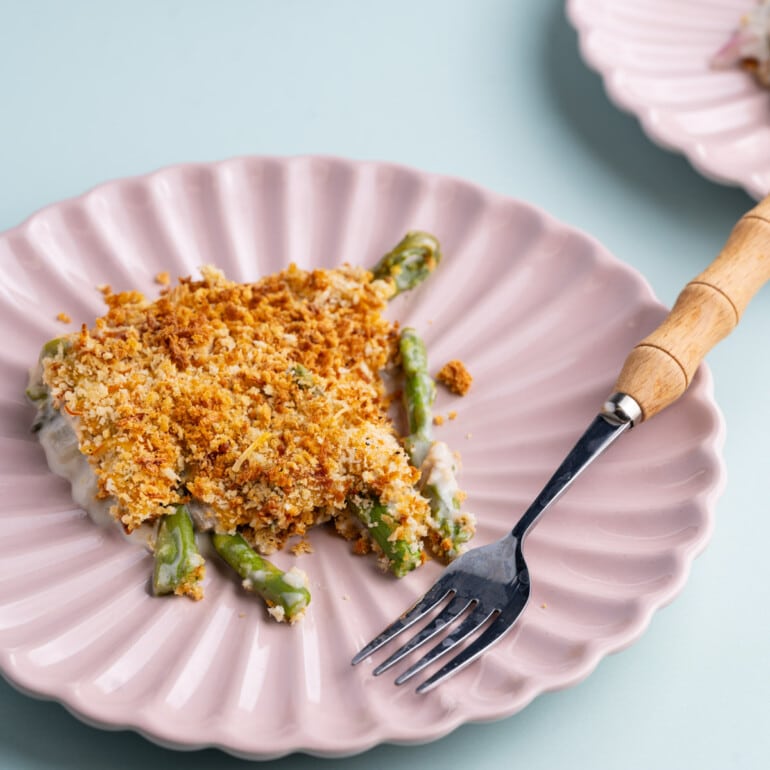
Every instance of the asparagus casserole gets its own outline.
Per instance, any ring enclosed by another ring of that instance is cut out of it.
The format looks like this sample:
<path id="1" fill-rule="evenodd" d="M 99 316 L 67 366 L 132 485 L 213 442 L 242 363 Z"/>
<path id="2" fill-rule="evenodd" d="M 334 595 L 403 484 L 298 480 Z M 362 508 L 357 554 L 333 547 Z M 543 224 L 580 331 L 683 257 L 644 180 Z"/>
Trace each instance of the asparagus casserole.
<path id="1" fill-rule="evenodd" d="M 306 575 L 296 568 L 283 572 L 264 558 L 313 526 L 330 520 L 360 554 L 373 549 L 390 572 L 403 577 L 431 555 L 448 561 L 460 553 L 473 533 L 473 518 L 461 510 L 462 495 L 455 480 L 456 458 L 442 442 L 433 442 L 431 409 L 435 388 L 428 374 L 425 347 L 413 329 L 402 330 L 381 315 L 390 298 L 419 284 L 441 259 L 437 241 L 427 233 L 411 232 L 371 270 L 347 266 L 331 270 L 302 271 L 294 265 L 253 283 L 233 283 L 214 267 L 203 267 L 201 280 L 183 279 L 152 302 L 139 293 L 103 291 L 108 310 L 93 326 L 45 344 L 26 393 L 38 408 L 35 426 L 53 469 L 71 479 L 76 500 L 90 510 L 100 504 L 129 533 L 146 532 L 155 555 L 154 592 L 201 598 L 205 564 L 195 537 L 210 537 L 216 552 L 242 577 L 244 587 L 262 596 L 274 618 L 291 622 L 301 617 L 310 599 Z M 403 363 L 405 399 L 410 435 L 401 441 L 388 415 L 391 397 L 380 374 Z"/>

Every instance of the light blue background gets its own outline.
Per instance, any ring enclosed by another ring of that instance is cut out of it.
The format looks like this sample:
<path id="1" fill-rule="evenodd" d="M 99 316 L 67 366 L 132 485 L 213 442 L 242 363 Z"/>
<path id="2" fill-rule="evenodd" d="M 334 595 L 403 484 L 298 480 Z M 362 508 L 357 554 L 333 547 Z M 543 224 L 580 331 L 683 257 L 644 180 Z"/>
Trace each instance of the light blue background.
<path id="1" fill-rule="evenodd" d="M 14 225 L 40 207 L 114 177 L 140 173 L 178 161 L 218 159 L 239 154 L 328 154 L 392 161 L 462 177 L 541 206 L 560 219 L 594 234 L 618 257 L 639 268 L 665 303 L 715 256 L 735 220 L 752 204 L 743 192 L 718 186 L 698 176 L 684 160 L 651 144 L 632 117 L 619 113 L 605 97 L 599 78 L 583 65 L 561 1 L 545 0 L 234 1 L 28 2 L 0 0 L 0 230 Z M 770 614 L 767 603 L 770 572 L 769 452 L 770 307 L 767 290 L 755 299 L 738 331 L 710 355 L 718 401 L 726 417 L 729 484 L 718 505 L 716 531 L 709 549 L 697 560 L 685 590 L 630 649 L 604 660 L 584 684 L 539 698 L 521 714 L 493 724 L 464 726 L 440 741 L 417 747 L 382 746 L 355 758 L 325 761 L 298 754 L 266 765 L 285 770 L 316 767 L 367 768 L 618 768 L 754 768 L 770 768 Z M 158 748 L 135 734 L 103 732 L 83 725 L 58 705 L 28 699 L 0 680 L 0 768 L 12 770 L 107 768 L 238 768 L 246 764 L 214 750 L 182 754 Z"/>

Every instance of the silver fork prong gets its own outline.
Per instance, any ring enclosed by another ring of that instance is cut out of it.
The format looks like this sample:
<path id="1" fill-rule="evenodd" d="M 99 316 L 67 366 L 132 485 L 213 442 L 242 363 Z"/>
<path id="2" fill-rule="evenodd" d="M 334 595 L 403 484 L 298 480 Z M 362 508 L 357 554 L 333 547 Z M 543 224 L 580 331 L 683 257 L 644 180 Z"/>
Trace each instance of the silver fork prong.
<path id="1" fill-rule="evenodd" d="M 495 619 L 481 635 L 449 661 L 438 671 L 417 687 L 416 692 L 421 693 L 429 691 L 448 678 L 461 670 L 471 663 L 512 629 L 518 616 L 523 609 L 523 604 L 514 608 L 508 608 Z"/>
<path id="2" fill-rule="evenodd" d="M 379 634 L 353 657 L 352 664 L 356 665 L 386 644 L 403 631 L 421 619 L 450 595 L 454 593 L 448 581 L 442 578 L 437 581 L 426 593 L 422 598 Z"/>
<path id="3" fill-rule="evenodd" d="M 495 613 L 476 609 L 467 617 L 450 633 L 438 644 L 431 648 L 429 652 L 405 671 L 395 680 L 395 684 L 400 686 L 440 657 L 448 653 L 481 627 Z"/>
<path id="4" fill-rule="evenodd" d="M 456 620 L 474 601 L 468 598 L 456 596 L 446 607 L 407 642 L 373 670 L 373 675 L 380 675 L 444 629 L 449 624 Z"/>

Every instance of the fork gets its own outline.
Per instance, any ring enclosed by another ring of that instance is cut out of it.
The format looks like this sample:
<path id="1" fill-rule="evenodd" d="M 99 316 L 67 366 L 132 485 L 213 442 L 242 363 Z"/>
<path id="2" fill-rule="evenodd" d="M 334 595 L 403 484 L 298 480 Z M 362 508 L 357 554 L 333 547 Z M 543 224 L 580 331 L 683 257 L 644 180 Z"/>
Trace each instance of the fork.
<path id="1" fill-rule="evenodd" d="M 523 554 L 524 539 L 542 515 L 601 453 L 626 431 L 672 404 L 685 392 L 706 353 L 734 329 L 751 298 L 770 277 L 770 195 L 739 220 L 717 258 L 682 290 L 671 312 L 657 329 L 634 347 L 624 363 L 612 395 L 510 533 L 494 543 L 469 550 L 448 565 L 441 576 L 417 602 L 364 647 L 351 660 L 355 666 L 419 621 L 442 608 L 408 641 L 372 670 L 378 676 L 409 656 L 415 650 L 445 632 L 440 641 L 394 680 L 399 686 L 454 650 L 458 653 L 416 688 L 418 693 L 427 692 L 474 661 L 512 629 L 526 607 L 531 593 L 530 576 Z"/>

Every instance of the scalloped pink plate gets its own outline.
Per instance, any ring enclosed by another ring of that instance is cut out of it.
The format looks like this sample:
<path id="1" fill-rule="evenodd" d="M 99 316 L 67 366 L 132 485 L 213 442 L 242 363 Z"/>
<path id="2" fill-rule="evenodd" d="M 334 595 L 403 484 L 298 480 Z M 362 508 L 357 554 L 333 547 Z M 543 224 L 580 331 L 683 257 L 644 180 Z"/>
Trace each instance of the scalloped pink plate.
<path id="1" fill-rule="evenodd" d="M 79 717 L 97 726 L 135 729 L 157 743 L 178 748 L 216 747 L 247 758 L 266 759 L 299 750 L 321 755 L 350 755 L 382 742 L 424 742 L 444 735 L 464 722 L 509 717 L 544 691 L 567 687 L 588 676 L 604 655 L 629 645 L 646 628 L 653 612 L 675 596 L 711 532 L 713 505 L 722 485 L 722 422 L 705 368 L 680 403 L 628 435 L 591 469 L 536 529 L 526 545 L 535 594 L 515 631 L 475 664 L 427 696 L 394 686 L 391 675 L 373 678 L 371 661 L 351 668 L 352 654 L 422 593 L 441 569 L 433 562 L 400 581 L 378 571 L 373 558 L 355 557 L 348 543 L 321 528 L 312 534 L 314 553 L 300 557 L 277 554 L 280 565 L 297 562 L 310 576 L 313 601 L 304 622 L 292 628 L 267 620 L 263 607 L 211 558 L 202 602 L 150 597 L 151 557 L 111 528 L 100 528 L 72 503 L 68 483 L 50 473 L 30 429 L 32 411 L 23 398 L 26 374 L 42 342 L 103 313 L 99 284 L 157 294 L 156 274 L 189 275 L 205 262 L 219 265 L 233 280 L 253 280 L 294 260 L 302 267 L 333 266 L 345 261 L 369 266 L 410 228 L 430 229 L 442 240 L 445 259 L 426 285 L 393 303 L 393 316 L 423 332 L 434 371 L 450 358 L 462 358 L 475 378 L 471 392 L 461 399 L 442 392 L 435 411 L 459 415 L 435 430 L 463 456 L 462 484 L 478 520 L 477 546 L 499 537 L 510 528 L 601 405 L 627 352 L 665 313 L 640 275 L 611 256 L 599 243 L 530 206 L 486 191 L 470 183 L 386 164 L 312 158 L 241 158 L 213 164 L 172 167 L 143 177 L 113 182 L 42 211 L 0 238 L 0 328 L 5 342 L 0 352 L 0 666 L 9 681 L 32 695 L 58 700 Z M 54 319 L 61 310 L 74 319 L 69 328 Z"/>
<path id="2" fill-rule="evenodd" d="M 741 15 L 753 6 L 753 0 L 615 0 L 567 0 L 567 15 L 578 31 L 580 48 L 584 60 L 602 76 L 608 95 L 616 105 L 636 115 L 649 137 L 661 146 L 684 154 L 698 172 L 714 181 L 742 187 L 758 200 L 770 193 L 770 91 L 757 85 L 750 75 L 737 69 L 714 70 L 710 61 L 738 26 Z"/>

